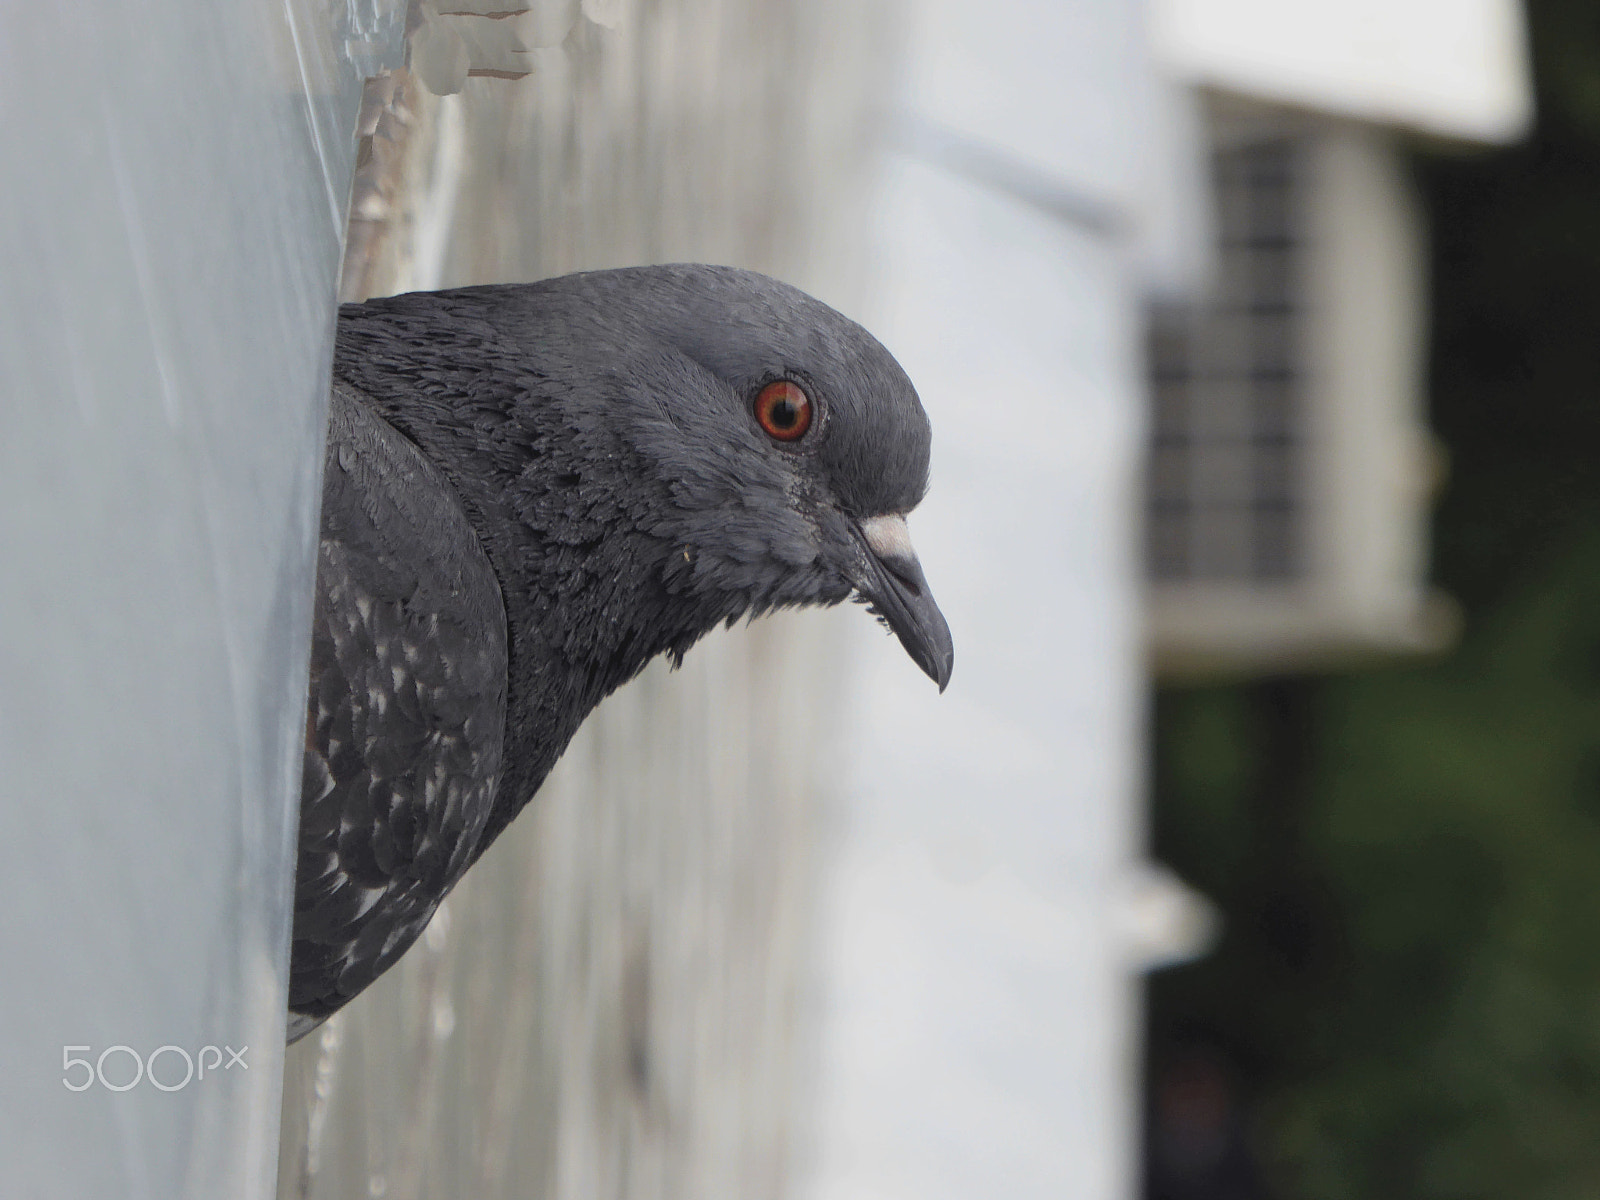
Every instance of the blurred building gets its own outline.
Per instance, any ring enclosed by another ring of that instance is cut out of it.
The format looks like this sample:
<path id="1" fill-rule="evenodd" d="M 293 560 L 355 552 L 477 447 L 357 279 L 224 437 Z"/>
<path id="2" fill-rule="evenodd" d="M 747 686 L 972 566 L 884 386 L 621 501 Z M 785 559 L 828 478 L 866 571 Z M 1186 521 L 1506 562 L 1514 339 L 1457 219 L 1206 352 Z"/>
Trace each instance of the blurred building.
<path id="1" fill-rule="evenodd" d="M 345 297 L 686 257 L 741 264 L 784 276 L 865 319 L 916 378 L 936 427 L 934 490 L 912 525 L 959 647 L 955 680 L 944 698 L 856 611 L 782 616 L 708 638 L 675 675 L 659 663 L 594 714 L 532 806 L 463 883 L 404 962 L 287 1058 L 280 1196 L 937 1200 L 1126 1197 L 1136 1187 L 1137 972 L 1195 948 L 1205 923 L 1180 886 L 1143 861 L 1144 568 L 1139 548 L 1150 295 L 1158 391 L 1151 622 L 1158 661 L 1256 662 L 1437 639 L 1420 575 L 1427 452 L 1416 399 L 1421 243 L 1390 140 L 1404 129 L 1474 141 L 1513 136 L 1527 113 L 1511 0 L 1271 4 L 1264 0 L 907 0 L 536 0 L 510 16 L 499 3 L 292 2 L 242 16 L 165 3 L 154 43 L 148 4 L 113 4 L 87 34 L 38 7 L 0 17 L 5 167 L 14 202 L 0 245 L 11 288 L 0 322 L 0 372 L 18 413 L 0 458 L 6 566 L 0 585 L 8 966 L 2 1156 L 25 1195 L 256 1196 L 269 1191 L 320 428 L 344 206 L 356 170 Z M 207 1043 L 254 1047 L 251 1071 L 170 1096 L 148 1080 L 64 1089 L 59 1055 L 121 1049 L 114 1063 Z M 1221 240 L 1211 300 L 1200 300 L 1208 176 Z"/>
<path id="2" fill-rule="evenodd" d="M 1151 648 L 1158 671 L 1270 669 L 1440 648 L 1454 637 L 1454 604 L 1426 587 L 1428 505 L 1447 464 L 1426 429 L 1424 401 L 1427 238 L 1402 157 L 1402 140 L 1422 136 L 1472 145 L 1515 139 L 1532 118 L 1519 11 L 1513 0 L 1269 4 L 1250 0 L 1153 0 L 1150 21 L 1156 52 L 1170 76 L 1200 89 L 1209 151 L 1214 253 L 1210 281 L 1199 297 L 1153 305 L 1148 333 L 1152 402 L 1146 541 Z"/>

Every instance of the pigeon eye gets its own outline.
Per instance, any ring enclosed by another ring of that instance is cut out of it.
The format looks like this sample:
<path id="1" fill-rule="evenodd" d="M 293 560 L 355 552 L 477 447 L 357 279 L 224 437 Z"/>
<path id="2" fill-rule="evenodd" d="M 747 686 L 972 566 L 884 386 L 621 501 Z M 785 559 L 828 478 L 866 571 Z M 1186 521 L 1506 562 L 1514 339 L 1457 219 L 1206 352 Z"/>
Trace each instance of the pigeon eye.
<path id="1" fill-rule="evenodd" d="M 771 437 L 779 441 L 790 442 L 796 441 L 806 433 L 812 421 L 812 404 L 803 390 L 792 381 L 780 380 L 765 385 L 756 397 L 754 409 L 756 418 L 762 429 Z"/>

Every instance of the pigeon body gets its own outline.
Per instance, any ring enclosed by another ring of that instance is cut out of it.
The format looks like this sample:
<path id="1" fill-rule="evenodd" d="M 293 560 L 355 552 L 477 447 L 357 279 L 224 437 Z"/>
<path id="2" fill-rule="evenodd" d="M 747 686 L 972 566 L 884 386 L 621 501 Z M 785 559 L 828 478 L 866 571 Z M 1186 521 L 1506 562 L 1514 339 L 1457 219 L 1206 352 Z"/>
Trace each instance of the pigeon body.
<path id="1" fill-rule="evenodd" d="M 323 495 L 289 1000 L 291 1041 L 314 1027 L 387 969 L 412 944 L 450 888 L 530 799 L 588 712 L 659 653 L 677 659 L 714 626 L 781 607 L 865 600 L 942 688 L 950 676 L 951 640 L 912 551 L 903 518 L 926 491 L 930 428 L 911 383 L 889 353 L 859 326 L 795 289 L 747 271 L 686 265 L 579 274 L 538 283 L 405 295 L 343 308 L 337 336 Z"/>

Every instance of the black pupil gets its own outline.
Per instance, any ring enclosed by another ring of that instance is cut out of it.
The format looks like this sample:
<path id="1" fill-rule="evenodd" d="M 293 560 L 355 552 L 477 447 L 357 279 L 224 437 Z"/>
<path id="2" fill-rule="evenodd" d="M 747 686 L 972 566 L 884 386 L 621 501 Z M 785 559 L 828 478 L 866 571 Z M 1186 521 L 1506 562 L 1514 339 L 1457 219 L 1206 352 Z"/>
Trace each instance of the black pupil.
<path id="1" fill-rule="evenodd" d="M 769 413 L 769 419 L 776 428 L 786 430 L 792 428 L 797 422 L 799 418 L 799 409 L 788 397 L 783 397 L 772 404 Z"/>

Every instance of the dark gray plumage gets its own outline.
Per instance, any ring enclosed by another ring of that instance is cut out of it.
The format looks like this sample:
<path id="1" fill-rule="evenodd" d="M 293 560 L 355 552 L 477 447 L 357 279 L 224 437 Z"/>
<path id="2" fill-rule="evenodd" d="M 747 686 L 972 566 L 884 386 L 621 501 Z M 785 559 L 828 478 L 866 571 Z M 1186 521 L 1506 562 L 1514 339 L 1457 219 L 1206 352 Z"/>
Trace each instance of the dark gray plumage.
<path id="1" fill-rule="evenodd" d="M 747 271 L 682 265 L 581 274 L 539 283 L 406 295 L 343 308 L 338 329 L 325 475 L 290 984 L 290 1040 L 315 1026 L 387 969 L 420 933 L 441 899 L 530 798 L 593 706 L 662 652 L 676 659 L 715 625 L 783 606 L 836 603 L 854 595 L 872 605 L 942 689 L 952 668 L 951 638 L 912 553 L 902 517 L 926 491 L 930 428 L 911 383 L 887 351 L 860 327 L 795 289 Z M 759 416 L 768 384 L 797 383 L 810 405 L 810 428 L 766 432 Z"/>

